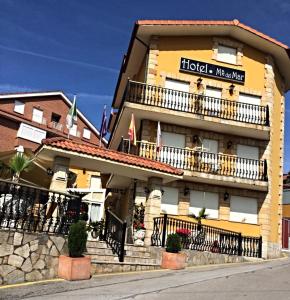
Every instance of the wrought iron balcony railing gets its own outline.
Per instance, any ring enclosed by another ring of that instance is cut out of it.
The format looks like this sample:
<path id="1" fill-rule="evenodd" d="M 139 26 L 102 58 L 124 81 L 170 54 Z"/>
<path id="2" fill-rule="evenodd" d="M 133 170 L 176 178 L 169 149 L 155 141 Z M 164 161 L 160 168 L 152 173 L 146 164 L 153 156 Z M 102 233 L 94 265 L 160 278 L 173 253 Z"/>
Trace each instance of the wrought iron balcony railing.
<path id="1" fill-rule="evenodd" d="M 166 163 L 180 169 L 200 172 L 225 176 L 229 176 L 260 181 L 267 181 L 267 164 L 266 160 L 258 160 L 239 157 L 233 155 L 229 155 L 217 153 L 213 153 L 187 148 L 180 148 L 168 146 L 163 146 L 158 152 L 155 143 L 143 142 L 137 141 L 137 147 L 131 146 L 128 140 L 123 139 L 119 147 L 119 151 L 130 153 L 146 158 Z"/>
<path id="2" fill-rule="evenodd" d="M 128 81 L 127 87 L 124 96 L 124 100 L 129 102 L 165 108 L 171 110 L 184 112 L 230 120 L 258 125 L 269 126 L 269 110 L 268 106 L 263 106 L 240 102 L 217 98 L 175 90 L 133 81 Z"/>

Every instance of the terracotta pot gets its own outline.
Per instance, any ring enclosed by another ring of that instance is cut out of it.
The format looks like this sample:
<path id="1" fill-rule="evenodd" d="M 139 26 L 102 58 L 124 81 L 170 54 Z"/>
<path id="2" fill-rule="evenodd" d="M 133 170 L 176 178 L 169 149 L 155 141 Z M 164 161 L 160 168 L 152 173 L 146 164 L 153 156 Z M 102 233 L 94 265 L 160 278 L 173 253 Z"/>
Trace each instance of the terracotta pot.
<path id="1" fill-rule="evenodd" d="M 58 277 L 68 280 L 81 280 L 90 279 L 91 275 L 91 258 L 86 256 L 77 258 L 68 257 L 68 256 L 61 255 L 59 258 L 58 273 Z"/>
<path id="2" fill-rule="evenodd" d="M 176 270 L 183 269 L 186 267 L 186 263 L 187 255 L 184 253 L 177 253 L 163 252 L 162 257 L 161 268 L 168 269 Z"/>

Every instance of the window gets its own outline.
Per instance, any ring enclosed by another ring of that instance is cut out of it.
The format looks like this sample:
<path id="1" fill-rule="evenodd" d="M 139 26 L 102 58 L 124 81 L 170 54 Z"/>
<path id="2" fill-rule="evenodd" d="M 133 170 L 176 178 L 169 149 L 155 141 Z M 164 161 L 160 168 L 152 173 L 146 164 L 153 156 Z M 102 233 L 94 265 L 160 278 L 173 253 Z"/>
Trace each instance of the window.
<path id="1" fill-rule="evenodd" d="M 212 218 L 217 219 L 219 214 L 218 210 L 219 208 L 219 194 L 217 193 L 198 191 L 191 190 L 190 193 L 190 204 L 189 213 L 192 214 L 198 215 L 199 211 L 203 208 L 206 208 L 206 214 L 208 214 L 210 218 Z"/>
<path id="2" fill-rule="evenodd" d="M 102 187 L 101 182 L 101 178 L 98 176 L 91 176 L 90 183 L 90 188 L 91 188 L 95 189 L 100 188 Z"/>
<path id="3" fill-rule="evenodd" d="M 201 163 L 207 166 L 206 169 L 210 170 L 212 172 L 218 172 L 218 171 L 220 168 L 220 164 L 217 153 L 218 153 L 218 142 L 217 140 L 207 139 L 203 139 L 202 142 L 202 151 L 200 155 L 201 161 Z"/>
<path id="4" fill-rule="evenodd" d="M 177 188 L 165 187 L 163 187 L 164 192 L 162 196 L 161 205 L 161 212 L 163 213 L 177 215 L 178 213 L 178 196 L 179 192 Z"/>
<path id="5" fill-rule="evenodd" d="M 89 219 L 90 223 L 100 221 L 101 208 L 101 204 L 97 203 L 92 203 L 90 206 L 90 215 Z"/>
<path id="6" fill-rule="evenodd" d="M 206 96 L 203 101 L 202 106 L 203 104 L 203 109 L 209 114 L 207 115 L 213 116 L 217 115 L 221 110 L 221 103 L 222 89 L 218 88 L 210 87 L 206 87 L 205 96 Z"/>
<path id="7" fill-rule="evenodd" d="M 32 119 L 32 121 L 42 124 L 43 122 L 43 111 L 39 109 L 35 108 L 33 108 Z"/>
<path id="8" fill-rule="evenodd" d="M 23 102 L 16 100 L 15 101 L 14 112 L 21 113 L 19 114 L 24 114 L 24 112 L 25 104 Z"/>
<path id="9" fill-rule="evenodd" d="M 167 108 L 171 108 L 176 110 L 187 111 L 189 110 L 189 100 L 188 96 L 189 90 L 189 84 L 190 83 L 171 79 L 166 79 L 165 84 L 165 88 L 169 89 L 171 90 L 166 93 L 165 98 L 165 99 L 162 100 L 164 101 L 163 106 Z"/>
<path id="10" fill-rule="evenodd" d="M 75 136 L 77 136 L 77 124 L 73 124 L 73 125 L 69 130 L 69 134 Z"/>
<path id="11" fill-rule="evenodd" d="M 236 164 L 237 170 L 237 174 L 241 174 L 240 175 L 250 179 L 258 179 L 259 177 L 259 162 L 258 164 L 259 156 L 259 148 L 257 147 L 238 144 L 237 147 L 237 157 L 240 158 L 247 158 L 245 159 L 238 159 Z"/>
<path id="12" fill-rule="evenodd" d="M 229 47 L 222 45 L 218 45 L 218 47 L 217 60 L 228 63 L 232 64 L 236 64 L 237 62 L 237 49 L 235 48 Z"/>
<path id="13" fill-rule="evenodd" d="M 258 123 L 260 122 L 262 118 L 260 109 L 255 105 L 261 105 L 261 97 L 258 96 L 241 93 L 239 95 L 238 101 L 242 103 L 240 105 L 238 108 L 238 112 L 239 120 L 254 123 Z"/>
<path id="14" fill-rule="evenodd" d="M 61 116 L 55 113 L 52 113 L 51 118 L 51 122 L 58 123 L 60 122 Z"/>
<path id="15" fill-rule="evenodd" d="M 91 131 L 89 130 L 90 129 L 84 128 L 83 133 L 83 137 L 87 139 L 90 139 L 91 133 Z"/>
<path id="16" fill-rule="evenodd" d="M 182 168 L 184 162 L 185 156 L 184 158 L 185 152 L 184 150 L 185 146 L 185 135 L 166 132 L 162 132 L 162 144 L 165 145 L 161 148 L 160 155 L 160 161 L 165 163 L 169 163 L 175 167 L 180 168 Z"/>
<path id="17" fill-rule="evenodd" d="M 32 126 L 22 123 L 21 123 L 18 131 L 17 136 L 18 137 L 32 141 L 40 144 L 42 140 L 46 138 L 46 131 L 42 130 Z"/>
<path id="18" fill-rule="evenodd" d="M 231 196 L 230 203 L 230 221 L 234 221 L 248 223 L 257 224 L 258 219 L 257 214 L 257 199 L 253 198 L 244 197 L 236 196 Z"/>

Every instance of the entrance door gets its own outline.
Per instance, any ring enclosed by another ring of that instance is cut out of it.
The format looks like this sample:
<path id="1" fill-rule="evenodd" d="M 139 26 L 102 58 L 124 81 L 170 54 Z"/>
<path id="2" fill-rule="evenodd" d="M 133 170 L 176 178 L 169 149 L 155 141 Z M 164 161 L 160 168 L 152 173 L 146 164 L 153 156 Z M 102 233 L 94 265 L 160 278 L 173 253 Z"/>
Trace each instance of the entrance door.
<path id="1" fill-rule="evenodd" d="M 257 147 L 242 145 L 238 144 L 237 147 L 237 175 L 244 178 L 255 179 L 259 179 L 259 148 Z"/>
<path id="2" fill-rule="evenodd" d="M 185 135 L 172 133 L 164 132 L 162 132 L 162 141 L 163 145 L 160 152 L 160 161 L 171 165 L 177 168 L 182 168 L 184 163 L 185 155 Z"/>
<path id="3" fill-rule="evenodd" d="M 219 114 L 221 110 L 221 102 L 222 90 L 218 88 L 208 87 L 206 87 L 205 96 L 206 96 L 203 101 L 203 108 L 205 112 L 206 115 L 215 116 L 219 115 Z"/>
<path id="4" fill-rule="evenodd" d="M 238 101 L 242 103 L 239 104 L 237 120 L 238 119 L 240 121 L 254 123 L 259 123 L 261 119 L 260 104 L 261 106 L 261 98 L 257 96 L 240 93 Z"/>
<path id="5" fill-rule="evenodd" d="M 166 79 L 165 84 L 166 92 L 163 105 L 164 107 L 182 111 L 189 111 L 189 83 L 187 82 L 170 79 Z"/>

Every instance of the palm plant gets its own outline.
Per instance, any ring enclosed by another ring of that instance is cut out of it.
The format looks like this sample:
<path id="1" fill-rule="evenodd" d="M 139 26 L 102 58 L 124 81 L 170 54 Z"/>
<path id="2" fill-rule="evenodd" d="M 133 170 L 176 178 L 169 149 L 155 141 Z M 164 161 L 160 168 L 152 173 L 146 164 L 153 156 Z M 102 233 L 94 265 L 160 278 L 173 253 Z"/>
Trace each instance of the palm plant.
<path id="1" fill-rule="evenodd" d="M 209 215 L 204 212 L 206 212 L 206 208 L 202 208 L 199 212 L 198 215 L 193 214 L 192 217 L 197 221 L 198 225 L 197 228 L 199 232 L 202 228 L 202 227 L 201 223 L 202 219 L 206 219 L 208 216 Z"/>
<path id="2" fill-rule="evenodd" d="M 20 176 L 22 172 L 26 172 L 30 170 L 33 159 L 28 158 L 26 155 L 20 154 L 15 154 L 11 159 L 9 163 L 9 167 L 13 174 L 12 181 L 13 181 L 17 183 L 19 182 Z"/>

